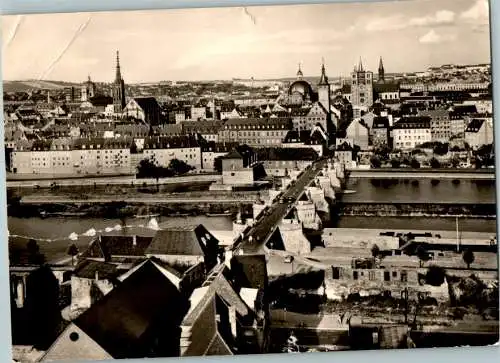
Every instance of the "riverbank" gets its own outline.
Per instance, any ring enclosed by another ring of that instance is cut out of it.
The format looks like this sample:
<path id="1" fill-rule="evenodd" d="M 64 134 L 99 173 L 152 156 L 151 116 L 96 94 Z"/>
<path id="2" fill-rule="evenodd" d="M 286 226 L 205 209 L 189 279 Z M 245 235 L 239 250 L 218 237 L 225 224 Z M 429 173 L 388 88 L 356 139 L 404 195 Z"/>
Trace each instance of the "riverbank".
<path id="1" fill-rule="evenodd" d="M 388 168 L 382 168 L 372 169 L 353 169 L 348 171 L 349 178 L 375 178 L 398 179 L 410 178 L 425 179 L 452 179 L 495 180 L 495 169 L 441 169 L 421 168 L 417 169 L 407 168 L 400 168 L 396 169 Z"/>
<path id="2" fill-rule="evenodd" d="M 340 217 L 345 216 L 382 217 L 461 217 L 487 219 L 496 219 L 496 204 L 490 203 L 473 204 L 469 203 L 427 203 L 395 202 L 390 203 L 370 202 L 339 202 L 335 208 Z"/>
<path id="3" fill-rule="evenodd" d="M 119 219 L 137 216 L 149 216 L 153 215 L 166 216 L 186 216 L 213 215 L 234 215 L 240 211 L 245 214 L 250 214 L 252 211 L 252 202 L 241 200 L 232 200 L 224 202 L 202 201 L 196 199 L 183 202 L 179 202 L 175 200 L 171 200 L 167 203 L 158 198 L 143 198 L 132 201 L 111 201 L 101 200 L 93 202 L 89 202 L 84 200 L 77 201 L 56 199 L 29 203 L 13 203 L 8 206 L 7 211 L 9 217 L 27 218 L 48 216 L 55 215 L 72 217 L 71 216 L 94 218 L 115 218 Z"/>

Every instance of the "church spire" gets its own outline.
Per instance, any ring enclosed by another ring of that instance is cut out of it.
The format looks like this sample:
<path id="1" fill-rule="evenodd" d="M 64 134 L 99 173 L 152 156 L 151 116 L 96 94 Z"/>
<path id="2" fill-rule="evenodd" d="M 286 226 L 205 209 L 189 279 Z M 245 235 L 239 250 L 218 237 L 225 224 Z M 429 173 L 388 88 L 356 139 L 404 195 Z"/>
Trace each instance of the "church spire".
<path id="1" fill-rule="evenodd" d="M 301 70 L 301 64 L 299 61 L 298 66 L 297 77 L 300 81 L 302 79 L 303 75 L 302 71 Z"/>
<path id="2" fill-rule="evenodd" d="M 378 80 L 384 82 L 385 80 L 385 71 L 384 69 L 382 57 L 380 57 L 378 71 Z"/>
<path id="3" fill-rule="evenodd" d="M 364 71 L 361 57 L 360 57 L 359 61 L 358 70 L 359 72 L 363 72 Z"/>
<path id="4" fill-rule="evenodd" d="M 321 76 L 320 80 L 318 85 L 328 85 L 328 77 L 326 75 L 325 67 L 324 63 L 324 59 L 322 59 Z"/>
<path id="5" fill-rule="evenodd" d="M 115 82 L 118 82 L 122 80 L 120 65 L 119 55 L 119 51 L 117 51 L 116 54 L 116 69 Z"/>

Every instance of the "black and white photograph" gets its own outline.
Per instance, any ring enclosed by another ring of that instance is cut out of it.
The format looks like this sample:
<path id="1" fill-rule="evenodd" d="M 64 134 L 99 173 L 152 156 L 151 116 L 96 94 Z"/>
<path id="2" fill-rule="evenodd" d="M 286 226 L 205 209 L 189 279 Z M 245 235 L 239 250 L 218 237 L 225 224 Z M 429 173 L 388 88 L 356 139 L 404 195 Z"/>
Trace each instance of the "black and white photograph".
<path id="1" fill-rule="evenodd" d="M 259 6 L 11 15 L 2 15 L 3 122 L 7 205 L 12 362 L 91 361 L 112 359 L 318 352 L 493 345 L 499 341 L 498 248 L 497 243 L 493 95 L 489 2 L 485 0 L 395 0 L 391 1 Z"/>

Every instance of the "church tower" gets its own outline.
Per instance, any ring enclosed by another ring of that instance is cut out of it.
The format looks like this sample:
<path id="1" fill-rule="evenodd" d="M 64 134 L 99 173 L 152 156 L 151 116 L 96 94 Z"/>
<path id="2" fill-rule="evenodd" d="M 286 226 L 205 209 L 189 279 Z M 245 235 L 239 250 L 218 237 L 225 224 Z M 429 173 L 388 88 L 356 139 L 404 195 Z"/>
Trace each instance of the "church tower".
<path id="1" fill-rule="evenodd" d="M 364 69 L 361 58 L 357 67 L 355 66 L 353 71 L 351 74 L 351 104 L 353 105 L 353 109 L 355 117 L 360 117 L 361 111 L 367 111 L 369 107 L 373 104 L 373 73 Z"/>
<path id="2" fill-rule="evenodd" d="M 378 82 L 385 82 L 385 72 L 383 64 L 382 57 L 380 57 L 378 71 Z"/>
<path id="3" fill-rule="evenodd" d="M 297 80 L 302 80 L 303 78 L 303 74 L 301 69 L 301 65 L 299 62 L 298 67 L 297 76 Z"/>
<path id="4" fill-rule="evenodd" d="M 125 106 L 125 86 L 124 81 L 121 75 L 121 72 L 119 58 L 119 53 L 117 50 L 116 57 L 116 72 L 115 79 L 113 85 L 113 97 L 114 113 L 118 113 L 122 112 Z"/>
<path id="5" fill-rule="evenodd" d="M 320 80 L 318 84 L 318 100 L 321 105 L 328 111 L 326 112 L 330 112 L 330 87 L 326 73 L 324 64 L 324 60 L 322 63 L 321 73 L 321 77 Z"/>

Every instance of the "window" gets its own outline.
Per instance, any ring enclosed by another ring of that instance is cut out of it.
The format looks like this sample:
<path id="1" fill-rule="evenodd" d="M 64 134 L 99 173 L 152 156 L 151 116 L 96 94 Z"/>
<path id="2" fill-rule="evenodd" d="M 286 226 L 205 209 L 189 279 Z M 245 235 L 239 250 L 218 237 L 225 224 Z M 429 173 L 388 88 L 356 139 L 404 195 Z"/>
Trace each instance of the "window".
<path id="1" fill-rule="evenodd" d="M 397 271 L 393 271 L 392 274 L 393 277 L 397 277 Z"/>
<path id="2" fill-rule="evenodd" d="M 358 280 L 358 271 L 353 271 L 353 278 L 354 280 Z"/>
<path id="3" fill-rule="evenodd" d="M 401 271 L 401 282 L 407 282 L 407 271 L 403 271 L 405 270 Z"/>
<path id="4" fill-rule="evenodd" d="M 390 272 L 388 271 L 384 271 L 384 281 L 390 281 Z"/>

